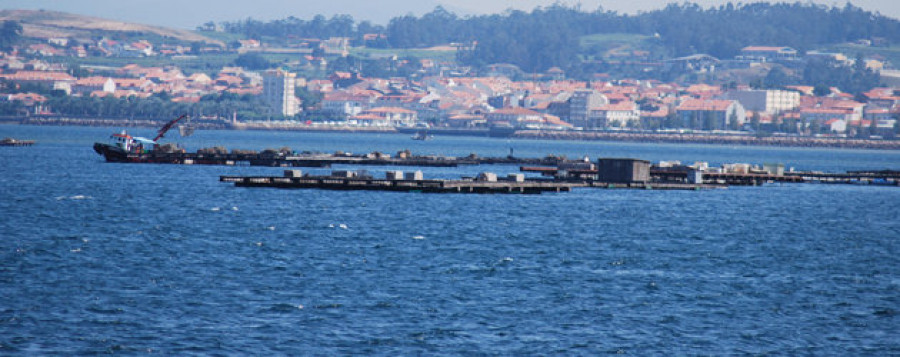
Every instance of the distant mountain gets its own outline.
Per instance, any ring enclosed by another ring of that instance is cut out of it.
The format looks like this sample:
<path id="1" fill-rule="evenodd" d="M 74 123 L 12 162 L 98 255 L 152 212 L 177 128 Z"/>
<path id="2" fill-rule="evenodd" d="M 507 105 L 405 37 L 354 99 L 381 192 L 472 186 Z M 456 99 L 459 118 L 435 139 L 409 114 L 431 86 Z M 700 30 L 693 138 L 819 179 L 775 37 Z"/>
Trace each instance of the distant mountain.
<path id="1" fill-rule="evenodd" d="M 113 37 L 117 35 L 138 36 L 142 35 L 163 37 L 188 42 L 203 42 L 224 45 L 221 41 L 215 40 L 191 31 L 117 21 L 94 17 L 54 11 L 38 10 L 0 10 L 0 21 L 17 21 L 23 26 L 24 37 L 43 39 L 58 37 L 72 38 L 81 41 L 87 42 L 96 37 L 103 36 Z"/>

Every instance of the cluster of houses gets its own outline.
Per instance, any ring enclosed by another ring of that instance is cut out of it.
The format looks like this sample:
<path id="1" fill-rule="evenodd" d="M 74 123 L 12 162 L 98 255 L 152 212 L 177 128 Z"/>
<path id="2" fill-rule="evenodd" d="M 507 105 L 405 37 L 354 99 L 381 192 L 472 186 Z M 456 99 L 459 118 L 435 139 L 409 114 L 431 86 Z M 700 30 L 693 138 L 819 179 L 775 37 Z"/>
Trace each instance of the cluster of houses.
<path id="1" fill-rule="evenodd" d="M 486 76 L 453 76 L 440 73 L 419 78 L 362 78 L 356 73 L 336 72 L 324 79 L 305 79 L 281 70 L 255 72 L 236 67 L 224 67 L 212 76 L 200 72 L 187 75 L 176 67 L 146 67 L 127 65 L 103 76 L 73 77 L 62 66 L 11 54 L 0 54 L 0 78 L 10 83 L 39 83 L 73 96 L 145 98 L 164 91 L 172 101 L 185 103 L 198 102 L 203 95 L 223 93 L 259 95 L 272 117 L 290 120 L 301 114 L 301 101 L 293 95 L 296 86 L 322 95 L 322 101 L 312 111 L 331 122 L 359 126 L 436 126 L 458 128 L 510 127 L 540 129 L 657 128 L 679 128 L 709 130 L 747 130 L 784 131 L 830 135 L 854 135 L 863 127 L 870 133 L 893 133 L 900 110 L 900 92 L 890 88 L 877 88 L 865 93 L 865 103 L 835 88 L 829 96 L 814 97 L 812 87 L 794 86 L 779 90 L 756 90 L 745 87 L 729 88 L 705 84 L 685 85 L 648 80 L 600 80 L 587 82 L 562 79 L 562 76 L 546 76 L 542 80 L 512 81 L 497 70 Z M 21 93 L 6 87 L 0 100 L 23 102 L 38 114 L 52 113 L 52 109 L 41 105 L 47 99 L 36 93 Z M 791 60 L 797 54 L 785 48 L 761 48 L 758 52 L 751 48 L 743 59 L 759 61 L 764 56 L 780 56 L 769 60 Z M 785 121 L 796 127 L 785 130 Z"/>
<path id="2" fill-rule="evenodd" d="M 22 50 L 25 54 L 43 57 L 74 57 L 83 58 L 91 56 L 135 58 L 139 57 L 188 55 L 198 50 L 202 52 L 223 52 L 223 47 L 214 45 L 205 44 L 198 49 L 179 44 L 161 44 L 155 45 L 147 40 L 140 40 L 128 41 L 103 38 L 88 42 L 80 42 L 62 37 L 47 39 L 46 43 L 36 43 L 25 46 Z"/>
<path id="3" fill-rule="evenodd" d="M 0 54 L 0 79 L 16 84 L 37 84 L 61 91 L 70 96 L 113 97 L 119 98 L 128 97 L 147 98 L 154 94 L 165 92 L 174 102 L 196 102 L 204 95 L 226 92 L 240 94 L 261 95 L 263 76 L 257 72 L 245 71 L 239 67 L 224 67 L 213 77 L 201 72 L 185 75 L 178 67 L 143 67 L 133 64 L 124 66 L 102 76 L 91 75 L 77 78 L 69 73 L 62 64 L 49 64 L 40 60 L 25 60 L 14 54 Z M 15 88 L 4 88 L 7 93 Z"/>
<path id="4" fill-rule="evenodd" d="M 361 79 L 355 84 L 342 88 L 320 86 L 325 93 L 320 110 L 335 118 L 345 118 L 347 124 L 391 126 L 425 123 L 445 127 L 468 128 L 500 126 L 541 129 L 658 128 L 662 127 L 713 130 L 754 130 L 777 131 L 786 120 L 796 126 L 795 131 L 813 134 L 840 135 L 855 134 L 854 128 L 864 127 L 888 133 L 893 132 L 900 109 L 900 92 L 890 88 L 877 88 L 865 94 L 868 101 L 864 103 L 855 101 L 853 96 L 836 90 L 827 97 L 814 97 L 811 87 L 795 86 L 782 90 L 756 90 L 744 87 L 730 89 L 704 84 L 685 86 L 655 81 L 624 80 L 587 82 L 564 80 L 536 81 L 512 81 L 504 77 L 429 77 L 417 82 L 400 79 Z"/>

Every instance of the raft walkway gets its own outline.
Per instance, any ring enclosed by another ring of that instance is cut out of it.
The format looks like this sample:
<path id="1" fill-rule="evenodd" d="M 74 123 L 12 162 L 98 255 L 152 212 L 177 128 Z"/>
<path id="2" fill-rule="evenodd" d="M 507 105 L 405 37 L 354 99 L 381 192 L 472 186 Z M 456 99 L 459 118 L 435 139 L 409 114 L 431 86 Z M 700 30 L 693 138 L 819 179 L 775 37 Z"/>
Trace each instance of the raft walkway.
<path id="1" fill-rule="evenodd" d="M 147 152 L 149 153 L 128 154 L 126 162 L 131 163 L 160 163 L 194 165 L 224 165 L 228 166 L 241 165 L 275 167 L 302 167 L 325 168 L 340 164 L 349 165 L 392 166 L 449 167 L 454 167 L 470 165 L 490 165 L 499 164 L 522 165 L 557 165 L 564 162 L 573 161 L 551 156 L 542 158 L 488 157 L 469 156 L 463 157 L 441 156 L 411 156 L 401 157 L 385 155 L 376 152 L 362 155 L 342 154 L 310 154 L 288 155 L 265 153 L 213 153 L 191 152 Z"/>
<path id="2" fill-rule="evenodd" d="M 219 181 L 233 183 L 238 187 L 257 187 L 340 190 L 366 190 L 389 191 L 435 193 L 491 193 L 514 194 L 539 194 L 545 192 L 568 192 L 577 187 L 585 187 L 585 183 L 542 181 L 527 181 L 523 182 L 501 181 L 493 182 L 469 180 L 396 180 L 365 178 L 344 178 L 332 176 L 311 176 L 296 178 L 292 177 L 228 176 L 221 176 Z"/>
<path id="3" fill-rule="evenodd" d="M 262 187 L 296 189 L 365 190 L 433 193 L 480 193 L 509 194 L 538 194 L 546 192 L 569 192 L 576 188 L 628 189 L 661 190 L 695 190 L 726 187 L 722 185 L 716 185 L 677 183 L 656 183 L 644 182 L 618 183 L 594 181 L 573 180 L 526 179 L 521 175 L 512 174 L 508 177 L 499 179 L 491 173 L 483 173 L 477 178 L 467 178 L 456 180 L 432 179 L 425 180 L 420 178 L 406 179 L 395 179 L 404 175 L 388 173 L 384 179 L 368 177 L 350 177 L 346 171 L 338 171 L 328 176 L 301 175 L 298 170 L 286 170 L 283 177 L 267 176 L 220 176 L 220 182 L 234 183 L 238 187 Z M 418 172 L 411 177 L 420 177 L 422 173 Z"/>

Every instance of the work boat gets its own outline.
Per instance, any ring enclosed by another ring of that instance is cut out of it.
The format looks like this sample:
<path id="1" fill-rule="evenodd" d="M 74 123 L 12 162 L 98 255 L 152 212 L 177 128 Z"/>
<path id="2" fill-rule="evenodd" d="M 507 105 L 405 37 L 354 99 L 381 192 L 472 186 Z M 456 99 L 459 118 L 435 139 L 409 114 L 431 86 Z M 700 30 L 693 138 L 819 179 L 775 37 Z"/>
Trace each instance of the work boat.
<path id="1" fill-rule="evenodd" d="M 427 132 L 422 131 L 415 132 L 417 133 L 410 138 L 414 140 L 419 140 L 423 141 L 432 139 L 432 136 L 427 134 Z"/>
<path id="2" fill-rule="evenodd" d="M 124 129 L 121 133 L 115 133 L 110 136 L 108 143 L 95 142 L 93 146 L 94 150 L 105 158 L 109 162 L 152 162 L 157 159 L 160 159 L 158 154 L 165 153 L 169 153 L 183 150 L 172 144 L 168 144 L 160 145 L 158 141 L 179 121 L 186 117 L 183 115 L 178 118 L 168 122 L 160 130 L 155 138 L 151 139 L 129 135 Z"/>

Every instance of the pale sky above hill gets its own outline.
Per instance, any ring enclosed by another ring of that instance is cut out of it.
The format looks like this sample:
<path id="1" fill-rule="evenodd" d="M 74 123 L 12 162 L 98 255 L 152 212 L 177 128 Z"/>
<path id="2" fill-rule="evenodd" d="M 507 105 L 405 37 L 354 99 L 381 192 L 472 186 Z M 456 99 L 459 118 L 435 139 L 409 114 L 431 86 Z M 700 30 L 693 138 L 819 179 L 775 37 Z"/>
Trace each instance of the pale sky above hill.
<path id="1" fill-rule="evenodd" d="M 386 24 L 390 18 L 408 14 L 419 15 L 429 12 L 439 4 L 459 15 L 472 15 L 501 12 L 510 8 L 529 11 L 538 6 L 548 6 L 558 2 L 571 5 L 578 4 L 586 11 L 593 11 L 602 5 L 604 9 L 627 13 L 653 10 L 675 0 L 633 0 L 629 1 L 595 0 L 371 0 L 364 1 L 358 0 L 185 0 L 0 0 L 0 9 L 45 9 L 93 16 L 122 21 L 189 29 L 208 21 L 234 21 L 250 17 L 260 20 L 280 19 L 291 15 L 306 20 L 320 13 L 328 17 L 337 14 L 348 14 L 358 21 L 367 20 L 377 24 Z M 867 10 L 900 19 L 900 0 L 853 0 L 853 4 Z M 715 6 L 729 2 L 726 0 L 692 0 L 704 7 Z M 843 6 L 847 1 L 814 0 L 809 2 L 831 6 Z"/>

